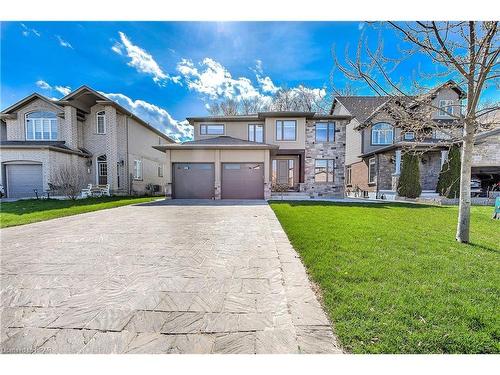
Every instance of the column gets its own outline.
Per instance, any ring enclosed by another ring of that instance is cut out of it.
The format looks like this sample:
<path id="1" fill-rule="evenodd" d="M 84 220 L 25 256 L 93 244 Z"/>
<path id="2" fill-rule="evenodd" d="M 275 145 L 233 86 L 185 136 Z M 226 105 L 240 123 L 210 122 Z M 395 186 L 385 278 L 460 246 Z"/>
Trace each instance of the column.
<path id="1" fill-rule="evenodd" d="M 447 159 L 448 155 L 448 151 L 446 150 L 442 150 L 441 153 L 441 168 L 442 168 Z"/>
<path id="2" fill-rule="evenodd" d="M 395 170 L 394 174 L 397 175 L 399 175 L 401 170 L 401 150 L 396 150 L 395 153 Z"/>
<path id="3" fill-rule="evenodd" d="M 218 150 L 214 150 L 214 162 L 215 184 L 214 189 L 215 193 L 215 199 L 221 199 L 221 154 L 220 156 L 221 150 L 216 149 Z"/>
<path id="4" fill-rule="evenodd" d="M 78 136 L 77 117 L 76 108 L 72 106 L 68 105 L 64 107 L 64 128 L 58 130 L 61 134 L 60 139 L 65 141 L 67 146 L 73 149 L 78 149 Z"/>
<path id="5" fill-rule="evenodd" d="M 117 165 L 118 159 L 117 151 L 118 153 L 117 134 L 117 116 L 116 109 L 112 106 L 107 105 L 105 108 L 106 134 L 106 146 L 107 168 L 107 180 L 110 187 L 110 192 L 114 192 L 118 189 L 117 178 L 118 169 Z M 128 177 L 128 171 L 127 174 Z"/>

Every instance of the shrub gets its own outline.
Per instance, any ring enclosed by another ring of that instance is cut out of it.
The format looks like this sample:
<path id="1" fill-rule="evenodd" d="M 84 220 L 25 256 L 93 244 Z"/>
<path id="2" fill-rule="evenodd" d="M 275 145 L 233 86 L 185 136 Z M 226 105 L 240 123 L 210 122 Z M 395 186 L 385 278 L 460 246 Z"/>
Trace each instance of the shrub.
<path id="1" fill-rule="evenodd" d="M 398 183 L 397 190 L 398 195 L 403 197 L 412 198 L 416 198 L 420 196 L 422 190 L 420 183 L 419 160 L 419 156 L 414 153 L 407 152 L 403 156 L 401 171 Z"/>
<path id="2" fill-rule="evenodd" d="M 50 185 L 56 192 L 67 197 L 68 198 L 73 200 L 77 199 L 85 185 L 85 177 L 81 170 L 79 170 L 76 166 L 72 165 L 65 165 L 58 168 L 53 175 Z"/>
<path id="3" fill-rule="evenodd" d="M 461 159 L 460 149 L 458 145 L 453 145 L 450 149 L 448 155 L 447 161 L 443 165 L 440 173 L 436 190 L 437 193 L 448 198 L 455 198 L 459 196 L 460 182 L 460 175 Z"/>

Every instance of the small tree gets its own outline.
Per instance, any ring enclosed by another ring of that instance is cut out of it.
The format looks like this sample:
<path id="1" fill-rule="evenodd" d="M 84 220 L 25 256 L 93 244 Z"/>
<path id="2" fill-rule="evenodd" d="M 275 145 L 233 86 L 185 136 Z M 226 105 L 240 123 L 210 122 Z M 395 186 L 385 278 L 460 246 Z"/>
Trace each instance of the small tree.
<path id="1" fill-rule="evenodd" d="M 58 168 L 53 175 L 52 178 L 51 184 L 54 190 L 60 194 L 65 196 L 70 199 L 74 200 L 77 199 L 85 185 L 85 177 L 82 171 L 73 165 L 65 165 Z"/>
<path id="2" fill-rule="evenodd" d="M 397 191 L 399 196 L 410 198 L 416 198 L 420 196 L 421 192 L 419 165 L 419 158 L 417 154 L 413 153 L 407 153 L 403 155 L 403 161 L 401 169 L 401 173 L 398 182 Z"/>
<path id="3" fill-rule="evenodd" d="M 447 161 L 443 165 L 439 177 L 436 191 L 441 195 L 450 198 L 457 198 L 460 193 L 460 175 L 461 165 L 460 160 L 461 156 L 460 151 L 458 145 L 454 145 L 450 148 Z"/>

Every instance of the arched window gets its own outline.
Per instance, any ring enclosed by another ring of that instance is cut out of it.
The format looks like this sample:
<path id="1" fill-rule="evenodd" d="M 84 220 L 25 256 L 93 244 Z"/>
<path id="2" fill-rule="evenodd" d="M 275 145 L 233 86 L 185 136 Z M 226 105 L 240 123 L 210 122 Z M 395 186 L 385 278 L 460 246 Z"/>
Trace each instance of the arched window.
<path id="1" fill-rule="evenodd" d="M 371 140 L 373 145 L 388 145 L 393 143 L 393 126 L 387 123 L 378 123 L 372 126 L 371 135 Z"/>
<path id="2" fill-rule="evenodd" d="M 39 111 L 27 113 L 25 117 L 26 140 L 58 140 L 58 132 L 57 117 L 55 113 L 51 112 Z"/>
<path id="3" fill-rule="evenodd" d="M 105 134 L 106 132 L 106 122 L 105 111 L 100 111 L 96 113 L 96 122 L 97 134 Z"/>

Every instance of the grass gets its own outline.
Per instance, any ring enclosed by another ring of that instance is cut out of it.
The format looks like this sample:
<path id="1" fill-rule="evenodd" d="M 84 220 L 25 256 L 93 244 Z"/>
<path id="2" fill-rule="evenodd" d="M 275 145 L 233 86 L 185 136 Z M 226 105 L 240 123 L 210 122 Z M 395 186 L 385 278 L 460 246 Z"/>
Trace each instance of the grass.
<path id="1" fill-rule="evenodd" d="M 21 225 L 62 217 L 128 205 L 138 203 L 148 202 L 158 198 L 146 197 L 115 196 L 111 197 L 90 198 L 77 200 L 62 200 L 50 199 L 38 200 L 34 199 L 11 202 L 0 203 L 0 228 Z"/>
<path id="2" fill-rule="evenodd" d="M 348 351 L 356 353 L 500 353 L 500 221 L 492 220 L 493 207 L 472 207 L 471 238 L 473 243 L 469 245 L 457 243 L 454 238 L 458 208 L 400 204 L 365 204 L 298 202 L 270 202 L 272 207 L 294 247 L 300 255 L 311 277 L 321 288 L 325 307 L 343 347 Z"/>

